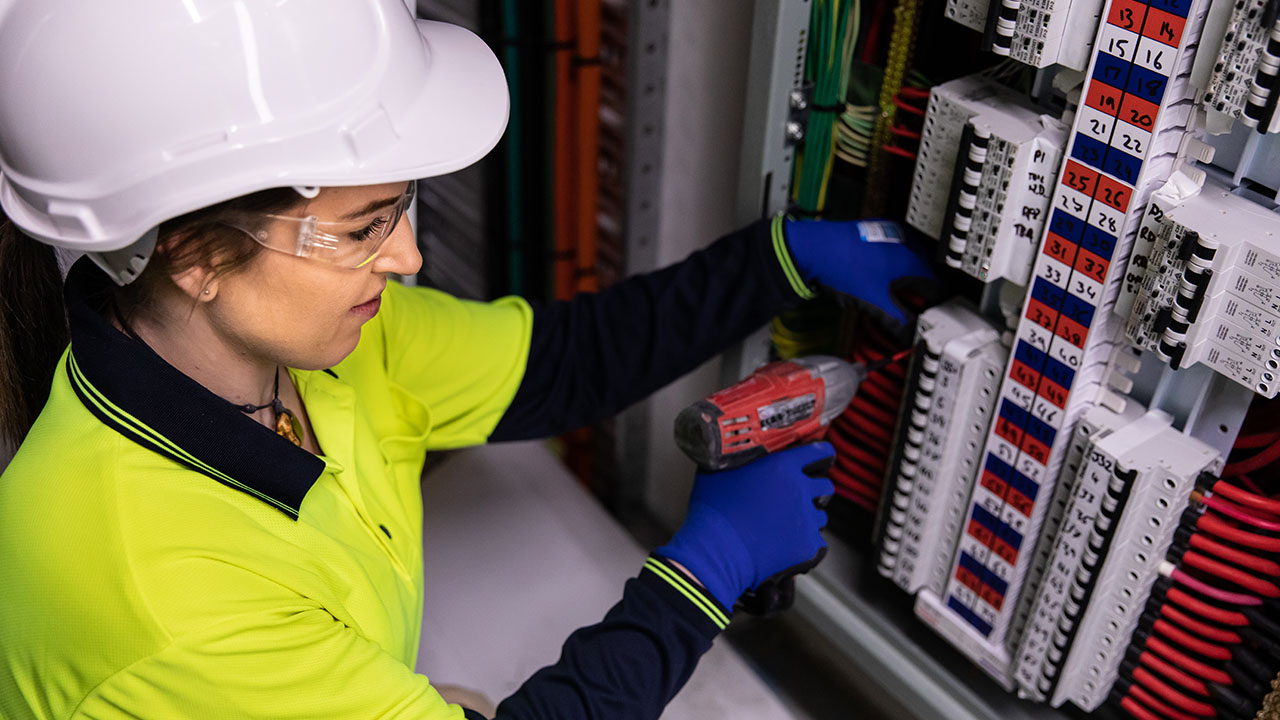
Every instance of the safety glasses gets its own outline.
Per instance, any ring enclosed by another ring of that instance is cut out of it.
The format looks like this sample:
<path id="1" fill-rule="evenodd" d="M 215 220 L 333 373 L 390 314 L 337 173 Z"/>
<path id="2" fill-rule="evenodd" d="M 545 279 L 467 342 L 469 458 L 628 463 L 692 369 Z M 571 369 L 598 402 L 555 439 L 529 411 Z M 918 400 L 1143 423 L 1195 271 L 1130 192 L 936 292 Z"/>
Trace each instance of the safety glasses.
<path id="1" fill-rule="evenodd" d="M 316 216 L 298 217 L 269 214 L 228 212 L 217 217 L 219 223 L 241 231 L 266 248 L 287 254 L 324 261 L 341 267 L 352 268 L 362 267 L 374 259 L 387 239 L 392 235 L 415 196 L 416 182 L 409 182 L 402 196 L 389 206 L 350 221 L 322 221 Z"/>

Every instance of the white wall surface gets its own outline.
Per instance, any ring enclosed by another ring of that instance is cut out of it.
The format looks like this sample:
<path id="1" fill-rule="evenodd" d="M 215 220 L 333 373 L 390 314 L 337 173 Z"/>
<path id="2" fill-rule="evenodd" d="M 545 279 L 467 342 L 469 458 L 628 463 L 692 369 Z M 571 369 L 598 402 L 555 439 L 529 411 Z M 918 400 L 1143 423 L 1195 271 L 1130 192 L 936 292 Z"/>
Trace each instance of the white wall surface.
<path id="1" fill-rule="evenodd" d="M 563 641 L 577 628 L 595 623 L 620 599 L 625 581 L 638 573 L 646 553 L 575 480 L 542 443 L 496 444 L 457 452 L 426 474 L 423 481 L 425 599 L 417 670 L 438 683 L 461 685 L 482 692 L 495 702 L 509 696 L 536 670 L 557 661 Z M 803 718 L 764 682 L 722 637 L 701 660 L 687 684 L 663 712 L 663 720 L 731 719 L 736 720 L 783 720 Z"/>

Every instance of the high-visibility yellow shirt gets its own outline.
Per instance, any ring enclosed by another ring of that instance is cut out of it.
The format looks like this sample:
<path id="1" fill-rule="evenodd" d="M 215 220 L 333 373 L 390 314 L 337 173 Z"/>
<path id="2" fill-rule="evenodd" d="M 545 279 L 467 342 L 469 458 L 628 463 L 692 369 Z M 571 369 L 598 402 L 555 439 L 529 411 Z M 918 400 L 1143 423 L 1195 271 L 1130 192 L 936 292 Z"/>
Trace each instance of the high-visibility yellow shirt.
<path id="1" fill-rule="evenodd" d="M 7 720 L 84 718 L 367 717 L 462 718 L 462 709 L 445 704 L 425 677 L 414 674 L 423 600 L 420 474 L 425 451 L 483 443 L 510 403 L 521 381 L 529 348 L 532 312 L 522 299 L 469 303 L 429 289 L 388 285 L 379 314 L 365 325 L 357 350 L 330 371 L 291 371 L 324 454 L 318 458 L 289 443 L 168 365 L 141 343 L 112 328 L 101 316 L 106 280 L 82 261 L 67 282 L 73 342 L 59 366 L 47 406 L 0 482 L 0 716 Z"/>
<path id="2" fill-rule="evenodd" d="M 426 450 L 551 435 L 607 417 L 693 368 L 808 293 L 786 249 L 782 219 L 755 223 L 663 270 L 627 279 L 604 292 L 533 310 L 518 298 L 487 304 L 461 301 L 435 291 L 391 285 L 353 354 L 329 371 L 292 372 L 324 454 L 320 458 L 281 439 L 108 323 L 113 285 L 85 259 L 72 268 L 66 285 L 73 343 L 58 367 L 50 400 L 0 484 L 0 719 L 236 717 L 459 720 L 465 711 L 445 704 L 425 677 L 413 674 L 422 613 L 420 470 Z M 503 718 L 656 718 L 730 620 L 730 611 L 661 555 L 654 555 L 601 621 L 568 637 L 558 662 L 537 672 L 501 706 Z"/>

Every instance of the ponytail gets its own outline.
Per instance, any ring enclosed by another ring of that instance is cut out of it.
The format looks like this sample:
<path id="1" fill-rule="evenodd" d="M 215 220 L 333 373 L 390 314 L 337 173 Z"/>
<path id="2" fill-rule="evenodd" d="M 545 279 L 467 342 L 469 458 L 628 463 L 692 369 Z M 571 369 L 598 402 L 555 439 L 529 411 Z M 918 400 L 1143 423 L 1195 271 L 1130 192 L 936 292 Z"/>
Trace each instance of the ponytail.
<path id="1" fill-rule="evenodd" d="M 69 342 L 69 332 L 62 292 L 62 278 L 54 249 L 27 237 L 0 212 L 0 450 L 6 445 L 15 451 L 26 436 L 48 399 L 58 360 Z"/>

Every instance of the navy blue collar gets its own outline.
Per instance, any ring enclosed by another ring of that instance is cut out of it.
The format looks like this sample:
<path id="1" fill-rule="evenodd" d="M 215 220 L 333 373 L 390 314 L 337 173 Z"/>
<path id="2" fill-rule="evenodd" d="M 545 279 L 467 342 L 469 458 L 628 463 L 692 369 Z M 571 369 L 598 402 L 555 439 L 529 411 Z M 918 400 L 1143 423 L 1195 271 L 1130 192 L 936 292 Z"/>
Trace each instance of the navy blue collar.
<path id="1" fill-rule="evenodd" d="M 91 413 L 132 441 L 236 489 L 247 493 L 296 519 L 303 499 L 324 469 L 325 461 L 274 433 L 163 360 L 150 347 L 116 329 L 105 319 L 112 302 L 112 281 L 86 257 L 74 264 L 67 278 L 65 292 L 71 332 L 71 353 L 66 367 L 74 390 Z"/>

